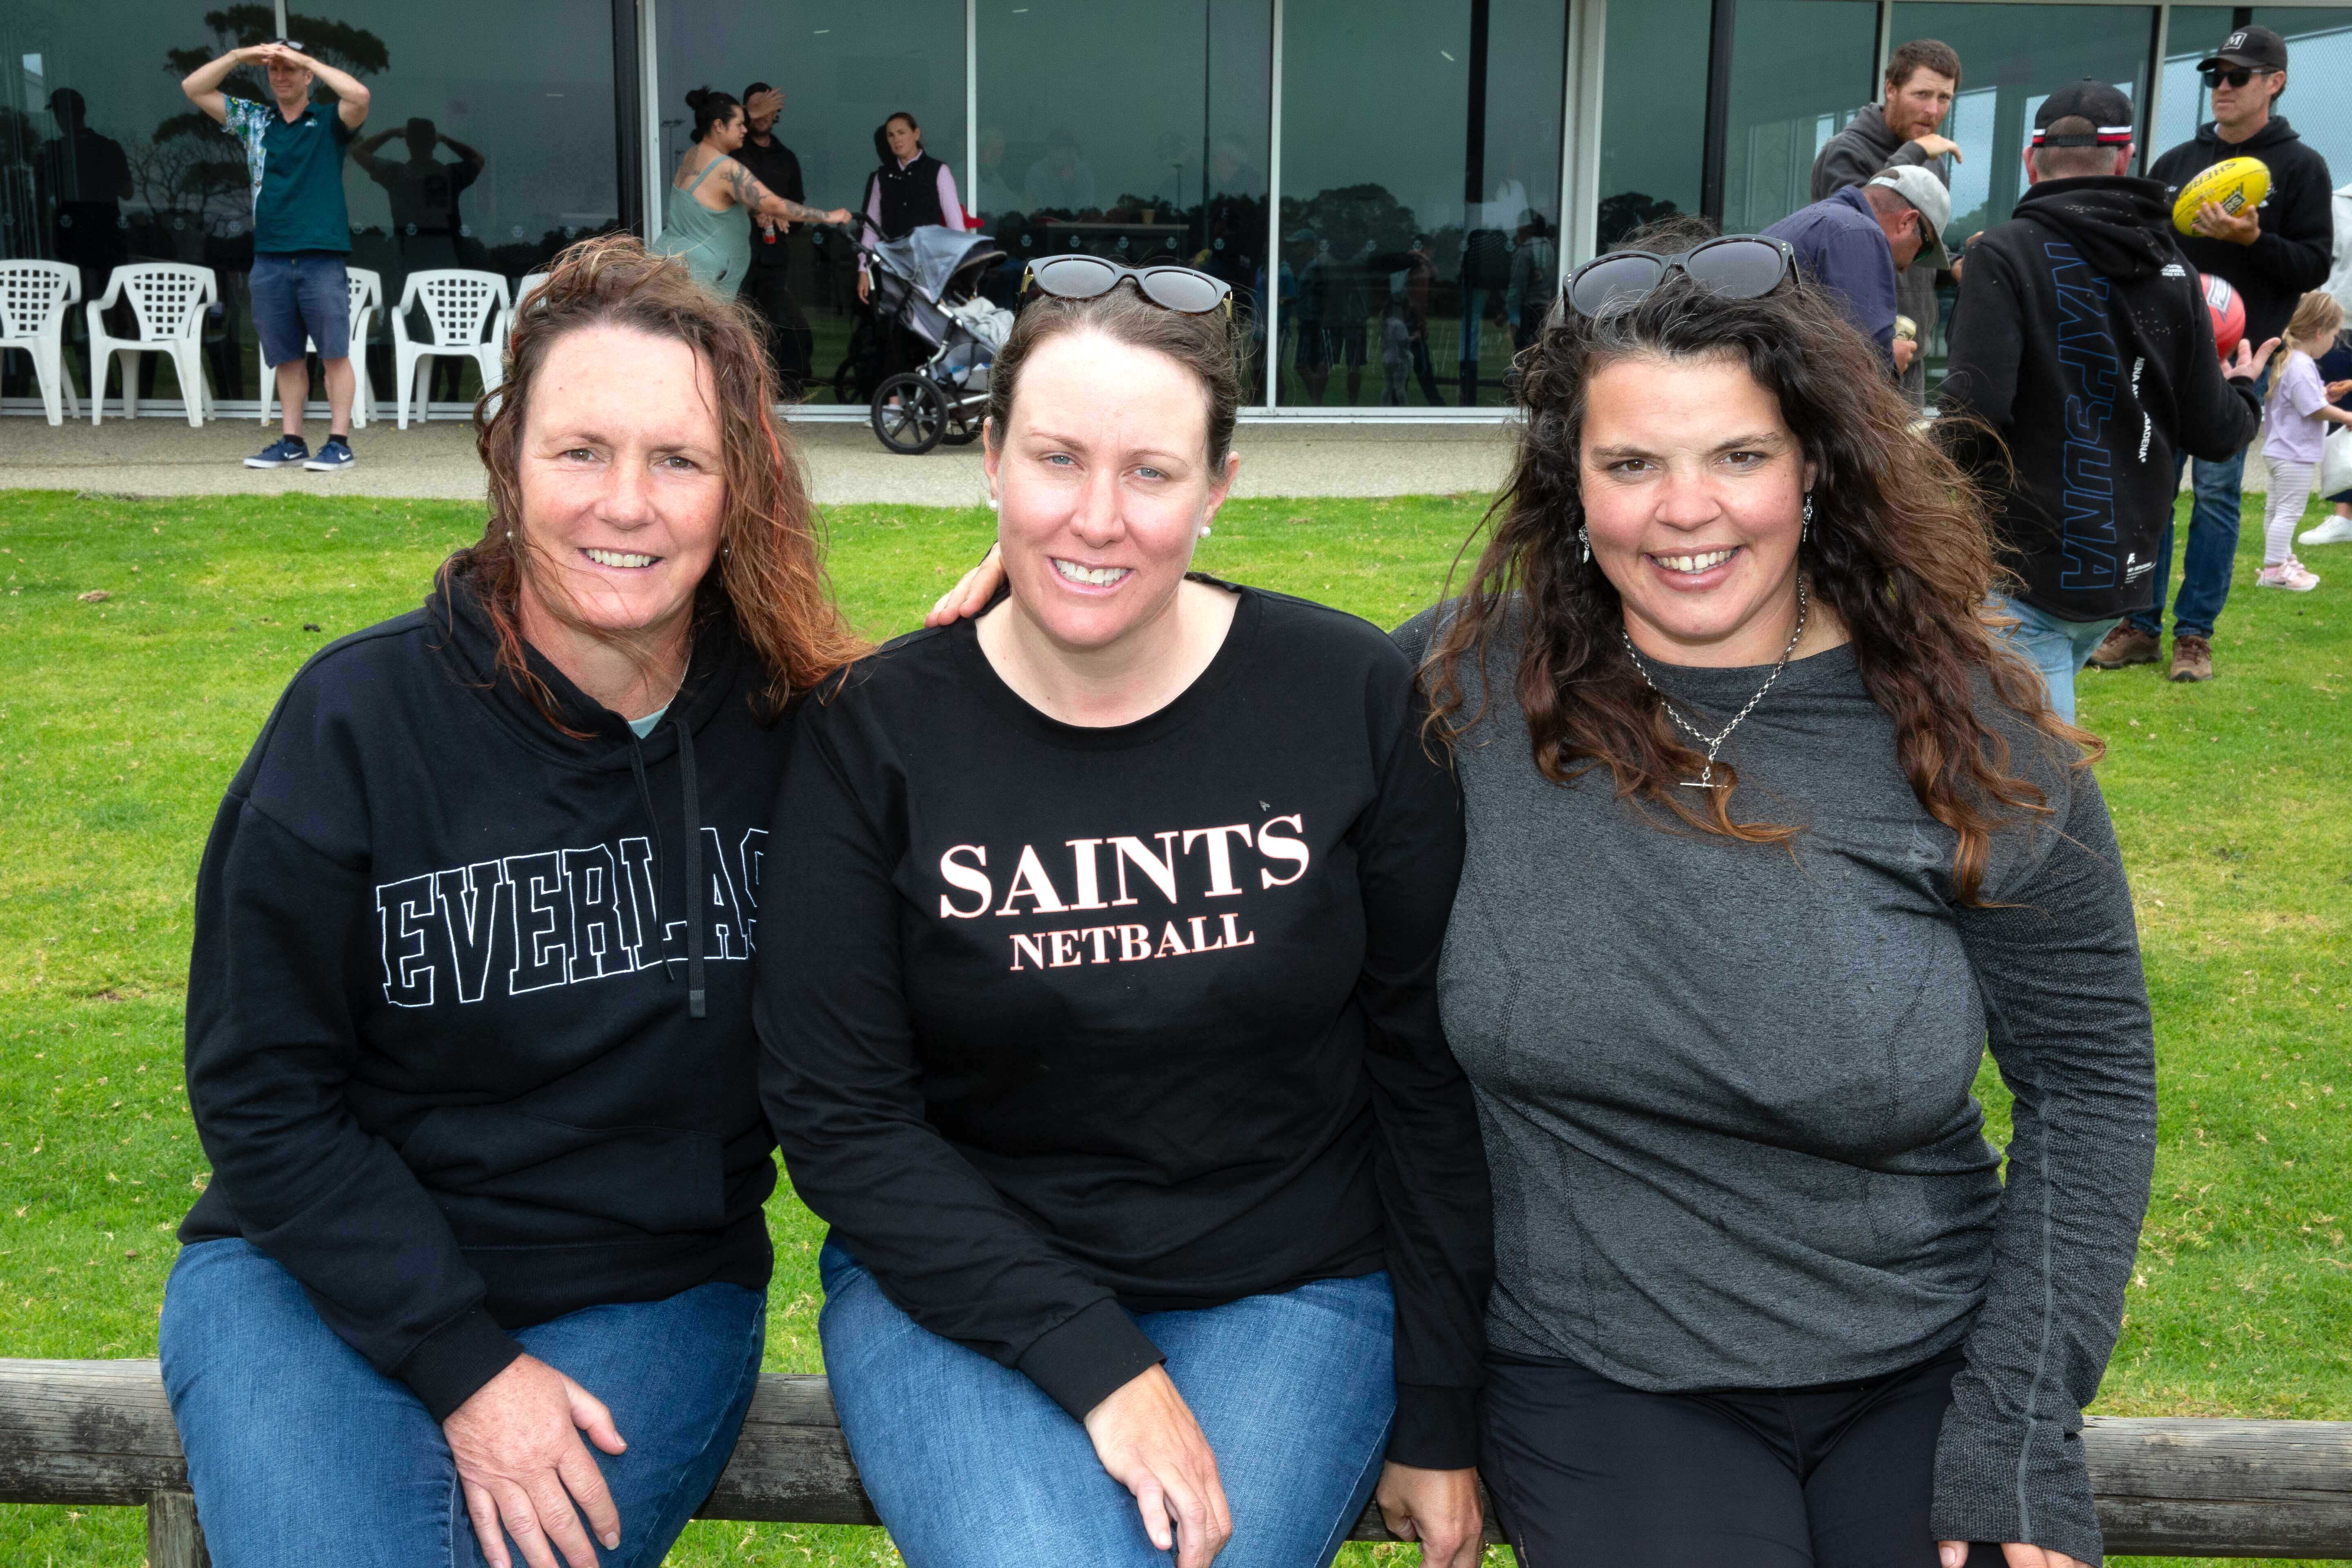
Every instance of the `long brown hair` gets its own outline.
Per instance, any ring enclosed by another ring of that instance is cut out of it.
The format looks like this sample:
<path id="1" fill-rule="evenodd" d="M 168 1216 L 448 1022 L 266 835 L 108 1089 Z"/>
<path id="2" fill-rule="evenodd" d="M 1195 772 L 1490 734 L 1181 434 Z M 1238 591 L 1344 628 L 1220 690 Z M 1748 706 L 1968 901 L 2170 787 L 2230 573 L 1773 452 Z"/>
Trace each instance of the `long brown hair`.
<path id="1" fill-rule="evenodd" d="M 771 714 L 866 650 L 841 616 L 824 574 L 816 521 L 797 457 L 772 414 L 774 395 L 762 338 L 740 310 L 697 285 L 681 260 L 650 254 L 633 236 L 609 235 L 583 241 L 560 253 L 543 282 L 520 306 L 506 353 L 503 384 L 477 403 L 477 445 L 489 480 L 489 515 L 480 541 L 446 561 L 441 573 L 467 574 L 497 633 L 499 666 L 558 728 L 566 728 L 551 692 L 527 667 L 520 625 L 520 600 L 526 575 L 537 570 L 524 538 L 519 455 L 535 380 L 553 343 L 570 333 L 594 326 L 615 326 L 687 343 L 710 368 L 717 391 L 725 492 L 719 558 L 696 588 L 694 635 L 718 623 L 730 626 L 766 673 L 761 700 Z"/>
<path id="2" fill-rule="evenodd" d="M 1866 689 L 1895 722 L 1898 760 L 1923 809 L 1958 836 L 1950 877 L 1962 902 L 1978 902 L 1993 833 L 2019 813 L 2048 813 L 2041 789 L 2011 771 L 2009 740 L 1979 714 L 1985 692 L 2074 762 L 2096 755 L 2096 741 L 2054 717 L 2035 672 L 1996 643 L 1979 608 L 2000 580 L 1987 514 L 1979 492 L 1947 455 L 1909 429 L 1916 414 L 1887 375 L 1880 354 L 1817 289 L 1784 289 L 1761 300 L 1729 300 L 1677 274 L 1645 297 L 1594 320 L 1561 306 L 1519 363 L 1519 398 L 1528 415 L 1510 481 L 1480 526 L 1490 536 L 1424 665 L 1435 733 L 1456 737 L 1476 723 L 1486 704 L 1465 697 L 1465 663 L 1485 669 L 1488 648 L 1514 635 L 1522 637 L 1515 684 L 1540 773 L 1557 784 L 1605 765 L 1619 796 L 1662 807 L 1691 827 L 1751 843 L 1787 842 L 1796 828 L 1733 820 L 1727 786 L 1695 809 L 1675 784 L 1698 773 L 1703 759 L 1678 737 L 1662 702 L 1622 652 L 1621 598 L 1599 566 L 1581 559 L 1580 444 L 1591 378 L 1606 364 L 1631 358 L 1735 357 L 1772 395 L 1816 473 L 1811 535 L 1800 556 L 1814 593 L 1845 623 Z M 1737 784 L 1737 773 L 1717 759 L 1715 773 Z"/>

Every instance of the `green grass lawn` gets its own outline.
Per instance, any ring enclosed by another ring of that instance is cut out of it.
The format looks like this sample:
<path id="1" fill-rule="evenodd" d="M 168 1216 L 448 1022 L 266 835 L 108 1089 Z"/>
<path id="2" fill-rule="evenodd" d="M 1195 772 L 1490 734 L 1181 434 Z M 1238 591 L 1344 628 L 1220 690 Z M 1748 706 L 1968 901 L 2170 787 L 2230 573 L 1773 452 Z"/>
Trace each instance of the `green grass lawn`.
<path id="1" fill-rule="evenodd" d="M 192 877 L 213 809 L 273 700 L 306 656 L 326 641 L 414 605 L 438 558 L 478 531 L 478 510 L 458 504 L 295 498 L 146 500 L 0 492 L 0 1356 L 151 1356 L 175 1222 L 207 1173 L 188 1121 L 178 1061 Z M 2309 552 L 2324 586 L 2305 596 L 2252 590 L 2258 512 L 2215 648 L 2221 679 L 2203 687 L 2169 686 L 2149 669 L 2085 676 L 2081 712 L 2114 746 L 2101 771 L 2133 873 L 2158 1025 L 2162 1115 L 2156 1197 L 2102 1411 L 2352 1418 L 2352 797 L 2344 698 L 2352 689 L 2352 547 Z M 1429 601 L 1482 503 L 1441 499 L 1234 502 L 1201 551 L 1203 570 L 1324 600 L 1391 626 Z M 835 584 L 861 626 L 876 637 L 904 629 L 983 547 L 986 512 L 845 507 L 830 515 Z M 19 1565 L 136 1565 L 142 1543 L 135 1510 L 0 1507 L 0 1561 Z M 879 1531 L 698 1524 L 672 1559 L 678 1563 L 896 1563 Z M 771 1209 L 780 1263 L 771 1299 L 770 1369 L 817 1371 L 815 1221 L 785 1194 Z M 1357 1549 L 1349 1562 L 1407 1561 L 1410 1551 Z M 1985 1095 L 2005 1133 L 2004 1108 L 1989 1075 Z"/>

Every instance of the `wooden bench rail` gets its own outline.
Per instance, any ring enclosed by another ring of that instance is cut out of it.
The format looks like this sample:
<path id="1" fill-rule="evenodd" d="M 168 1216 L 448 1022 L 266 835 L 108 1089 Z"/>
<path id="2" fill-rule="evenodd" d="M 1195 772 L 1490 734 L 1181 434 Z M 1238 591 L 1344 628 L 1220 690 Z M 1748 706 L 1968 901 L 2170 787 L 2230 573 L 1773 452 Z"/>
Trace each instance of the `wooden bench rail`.
<path id="1" fill-rule="evenodd" d="M 2352 1559 L 2352 1423 L 2157 1418 L 2092 1418 L 2084 1438 L 2109 1552 L 2137 1555 Z M 0 1361 L 0 1503 L 147 1506 L 150 1568 L 200 1568 L 205 1562 L 177 1436 L 153 1361 Z M 737 1447 L 701 1516 L 731 1521 L 862 1524 L 877 1522 L 854 1469 L 823 1376 L 763 1375 Z M 1370 1510 L 1354 1538 L 1389 1539 Z"/>

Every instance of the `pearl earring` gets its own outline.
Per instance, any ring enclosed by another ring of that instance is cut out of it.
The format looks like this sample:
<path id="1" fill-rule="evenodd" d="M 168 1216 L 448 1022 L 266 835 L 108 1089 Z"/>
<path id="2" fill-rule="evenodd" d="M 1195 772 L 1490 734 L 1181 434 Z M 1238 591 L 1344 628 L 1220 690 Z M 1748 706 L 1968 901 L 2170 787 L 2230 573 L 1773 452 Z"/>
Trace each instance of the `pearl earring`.
<path id="1" fill-rule="evenodd" d="M 1578 533 L 1581 549 L 1580 563 L 1589 563 L 1591 558 L 1588 530 L 1580 525 Z"/>
<path id="2" fill-rule="evenodd" d="M 986 505 L 992 510 L 999 509 L 999 500 L 992 492 L 987 497 Z"/>

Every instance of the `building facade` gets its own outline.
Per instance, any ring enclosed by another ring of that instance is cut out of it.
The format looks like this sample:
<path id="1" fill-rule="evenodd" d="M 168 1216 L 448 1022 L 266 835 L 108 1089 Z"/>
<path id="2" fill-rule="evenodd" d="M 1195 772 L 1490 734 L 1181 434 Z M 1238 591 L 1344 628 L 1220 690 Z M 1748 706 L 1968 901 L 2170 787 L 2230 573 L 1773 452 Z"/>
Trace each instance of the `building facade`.
<path id="1" fill-rule="evenodd" d="M 1202 266 L 1232 282 L 1250 324 L 1254 417 L 1494 419 L 1511 353 L 1569 268 L 1654 216 L 1697 211 L 1732 232 L 1759 230 L 1805 202 L 1812 154 L 1875 90 L 1893 45 L 1931 36 L 1958 48 L 1965 73 L 1947 132 L 1958 144 L 1951 238 L 2006 217 L 2023 181 L 2020 156 L 2035 107 L 2053 88 L 2086 75 L 2115 83 L 2140 111 L 2143 160 L 2193 133 L 2203 106 L 2193 63 L 2234 26 L 2257 21 L 2287 36 L 2294 64 L 2282 112 L 2352 181 L 2352 7 L 1916 0 L 896 0 L 887 7 L 834 0 L 349 0 L 323 16 L 252 2 L 209 10 L 177 0 L 13 0 L 0 10 L 0 255 L 74 262 L 95 299 L 113 264 L 170 258 L 214 267 L 223 296 L 205 327 L 208 372 L 226 412 L 254 408 L 259 375 L 243 279 L 252 261 L 248 187 L 236 146 L 180 97 L 178 77 L 226 48 L 285 34 L 371 84 L 373 109 L 346 172 L 354 266 L 377 270 L 393 302 L 410 271 L 458 265 L 520 278 L 575 237 L 617 226 L 654 233 L 690 126 L 687 91 L 771 82 L 787 98 L 775 134 L 796 153 L 811 205 L 860 206 L 885 116 L 908 112 L 1007 259 L 997 283 L 1009 290 L 1024 259 L 1066 249 Z M 801 229 L 780 239 L 814 348 L 807 414 L 853 416 L 854 246 L 840 233 Z M 24 355 L 0 369 L 0 408 L 37 410 Z M 388 321 L 379 315 L 370 344 L 379 400 L 392 396 Z M 434 388 L 439 412 L 457 414 L 474 393 L 470 369 Z M 166 365 L 149 408 L 170 413 L 177 392 Z"/>

